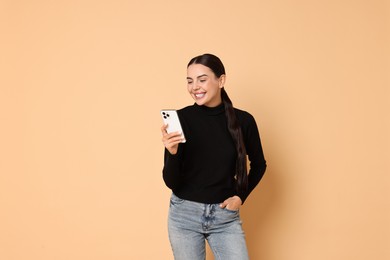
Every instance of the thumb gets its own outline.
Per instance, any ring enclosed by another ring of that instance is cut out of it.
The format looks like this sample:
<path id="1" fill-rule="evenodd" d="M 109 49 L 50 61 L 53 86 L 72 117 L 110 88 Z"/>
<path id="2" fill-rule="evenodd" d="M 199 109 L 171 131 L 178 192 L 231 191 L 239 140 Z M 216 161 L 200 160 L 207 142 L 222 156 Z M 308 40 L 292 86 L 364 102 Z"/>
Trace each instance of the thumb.
<path id="1" fill-rule="evenodd" d="M 225 208 L 228 204 L 227 200 L 224 201 L 224 202 L 220 204 L 221 209 L 222 208 Z"/>

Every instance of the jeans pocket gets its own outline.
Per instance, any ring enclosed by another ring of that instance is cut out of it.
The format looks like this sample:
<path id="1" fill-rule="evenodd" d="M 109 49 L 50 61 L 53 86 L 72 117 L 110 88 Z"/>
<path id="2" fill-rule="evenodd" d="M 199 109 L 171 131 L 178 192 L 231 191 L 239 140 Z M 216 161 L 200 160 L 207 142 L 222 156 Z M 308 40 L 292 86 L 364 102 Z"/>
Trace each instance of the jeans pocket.
<path id="1" fill-rule="evenodd" d="M 239 213 L 239 209 L 237 210 L 233 210 L 229 209 L 226 207 L 225 206 L 224 211 L 225 211 L 229 213 L 235 214 Z"/>
<path id="2" fill-rule="evenodd" d="M 172 206 L 182 204 L 185 200 L 178 197 L 173 193 L 172 194 L 170 200 L 170 205 Z"/>

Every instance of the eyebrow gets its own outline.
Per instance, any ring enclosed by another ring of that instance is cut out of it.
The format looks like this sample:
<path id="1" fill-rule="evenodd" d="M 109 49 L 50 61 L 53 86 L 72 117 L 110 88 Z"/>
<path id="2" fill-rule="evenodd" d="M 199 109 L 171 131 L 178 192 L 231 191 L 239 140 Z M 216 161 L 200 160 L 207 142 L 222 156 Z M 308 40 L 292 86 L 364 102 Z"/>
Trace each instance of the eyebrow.
<path id="1" fill-rule="evenodd" d="M 200 77 L 209 76 L 207 74 L 203 74 L 198 76 L 196 77 L 198 78 L 202 78 Z M 192 81 L 192 78 L 191 77 L 187 77 L 187 79 L 191 79 Z"/>

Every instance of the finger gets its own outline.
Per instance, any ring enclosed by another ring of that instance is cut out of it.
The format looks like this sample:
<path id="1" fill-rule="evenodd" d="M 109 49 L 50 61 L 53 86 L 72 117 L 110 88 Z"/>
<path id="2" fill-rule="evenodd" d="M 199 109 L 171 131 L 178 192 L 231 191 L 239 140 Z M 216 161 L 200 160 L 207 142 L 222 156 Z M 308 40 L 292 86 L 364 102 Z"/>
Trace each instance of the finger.
<path id="1" fill-rule="evenodd" d="M 234 211 L 238 211 L 239 209 L 240 208 L 229 204 L 225 207 L 227 210 Z"/>
<path id="2" fill-rule="evenodd" d="M 176 144 L 182 141 L 183 141 L 183 137 L 181 135 L 175 134 L 166 134 L 168 135 L 164 135 L 162 139 L 163 143 L 166 145 L 172 144 Z"/>
<path id="3" fill-rule="evenodd" d="M 164 124 L 161 128 L 162 133 L 163 135 L 168 133 L 167 132 L 166 130 L 168 125 L 166 124 Z"/>
<path id="4" fill-rule="evenodd" d="M 166 140 L 164 143 L 164 144 L 166 147 L 170 147 L 178 144 L 181 142 L 181 139 L 168 139 L 170 140 Z"/>
<path id="5" fill-rule="evenodd" d="M 228 201 L 226 199 L 224 202 L 220 204 L 221 209 L 222 208 L 224 208 L 228 205 Z"/>
<path id="6" fill-rule="evenodd" d="M 163 139 L 170 140 L 168 139 L 178 138 L 182 138 L 182 136 L 181 132 L 172 132 L 174 133 L 166 134 L 168 133 L 164 134 L 163 135 Z"/>

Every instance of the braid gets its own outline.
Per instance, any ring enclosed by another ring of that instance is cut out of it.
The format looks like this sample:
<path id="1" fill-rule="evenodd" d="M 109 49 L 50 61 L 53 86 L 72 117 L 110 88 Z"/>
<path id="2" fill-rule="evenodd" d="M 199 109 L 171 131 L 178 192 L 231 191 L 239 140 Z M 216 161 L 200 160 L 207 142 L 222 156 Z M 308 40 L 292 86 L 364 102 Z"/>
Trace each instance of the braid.
<path id="1" fill-rule="evenodd" d="M 236 169 L 236 182 L 237 180 L 236 186 L 237 192 L 241 193 L 247 191 L 248 183 L 247 171 L 246 150 L 244 142 L 243 137 L 242 131 L 235 113 L 233 105 L 224 88 L 222 88 L 221 95 L 225 108 L 225 114 L 227 119 L 228 129 L 234 141 L 236 148 L 237 152 Z"/>

